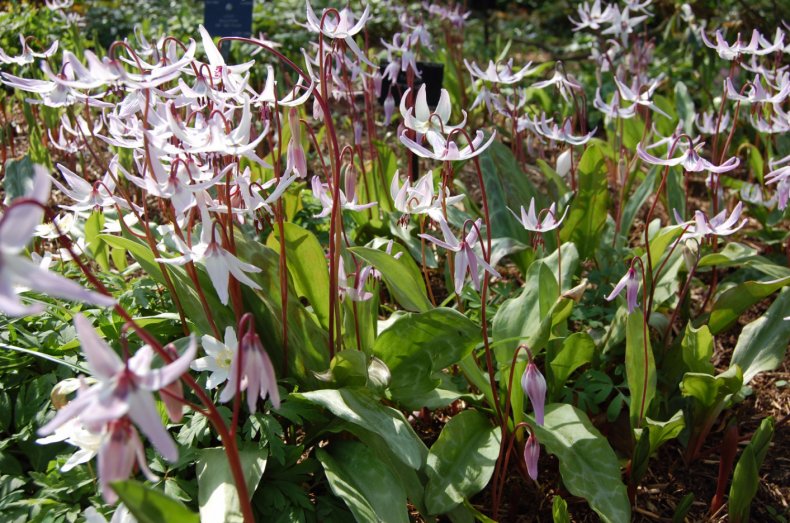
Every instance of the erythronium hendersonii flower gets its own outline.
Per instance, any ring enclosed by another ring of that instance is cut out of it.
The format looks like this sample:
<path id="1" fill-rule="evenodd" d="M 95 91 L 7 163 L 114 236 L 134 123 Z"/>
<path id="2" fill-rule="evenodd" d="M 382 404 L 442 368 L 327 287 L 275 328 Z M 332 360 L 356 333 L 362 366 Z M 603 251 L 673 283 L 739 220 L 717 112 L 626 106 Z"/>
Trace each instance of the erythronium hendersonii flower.
<path id="1" fill-rule="evenodd" d="M 15 64 L 20 66 L 30 64 L 37 58 L 46 59 L 53 55 L 57 50 L 59 43 L 57 40 L 52 43 L 49 48 L 41 52 L 35 52 L 29 47 L 28 42 L 31 37 L 26 38 L 23 34 L 19 34 L 19 38 L 21 46 L 21 54 L 17 56 L 10 56 L 0 47 L 0 63 L 7 64 Z"/>
<path id="2" fill-rule="evenodd" d="M 359 211 L 367 209 L 377 205 L 377 201 L 364 204 L 357 204 L 356 185 L 356 175 L 353 167 L 350 166 L 346 168 L 344 177 L 345 187 L 345 191 L 339 190 L 339 198 L 341 209 L 355 211 Z M 322 204 L 323 210 L 314 217 L 322 218 L 330 215 L 333 207 L 333 197 L 328 185 L 321 182 L 319 176 L 313 176 L 311 183 L 313 195 Z"/>
<path id="3" fill-rule="evenodd" d="M 439 222 L 443 218 L 441 197 L 434 197 L 433 175 L 428 173 L 421 177 L 412 187 L 409 180 L 404 180 L 403 185 L 399 185 L 399 175 L 397 171 L 393 175 L 391 186 L 391 194 L 396 209 L 405 215 L 414 214 L 426 214 L 435 221 Z M 449 196 L 449 188 L 445 187 L 445 203 L 449 206 L 461 201 L 464 197 L 463 195 Z"/>
<path id="4" fill-rule="evenodd" d="M 534 83 L 531 87 L 540 89 L 552 86 L 556 86 L 564 100 L 568 101 L 573 91 L 579 92 L 583 92 L 583 89 L 580 83 L 573 78 L 567 75 L 561 62 L 557 62 L 553 76 L 550 79 Z"/>
<path id="5" fill-rule="evenodd" d="M 521 379 L 521 385 L 524 392 L 528 397 L 535 413 L 535 419 L 537 424 L 542 426 L 544 422 L 545 398 L 546 398 L 547 386 L 545 378 L 537 367 L 534 362 L 530 361 Z"/>
<path id="6" fill-rule="evenodd" d="M 715 112 L 706 112 L 695 114 L 695 124 L 700 133 L 710 135 L 714 135 L 720 133 L 729 128 L 730 118 L 731 118 L 729 113 L 724 113 L 718 123 L 718 129 L 716 128 L 718 116 Z"/>
<path id="7" fill-rule="evenodd" d="M 464 58 L 464 64 L 470 73 L 473 79 L 476 78 L 493 83 L 509 85 L 519 82 L 528 75 L 534 72 L 537 68 L 529 69 L 532 63 L 530 61 L 517 72 L 513 72 L 513 60 L 512 58 L 502 65 L 496 62 L 490 60 L 486 69 L 482 70 L 476 63 L 468 61 Z"/>
<path id="8" fill-rule="evenodd" d="M 251 329 L 243 335 L 231 364 L 228 375 L 228 381 L 220 396 L 219 401 L 225 403 L 234 397 L 237 392 L 247 391 L 247 403 L 250 413 L 256 413 L 258 397 L 263 400 L 268 396 L 276 409 L 280 407 L 280 399 L 274 369 L 272 363 L 257 334 Z"/>
<path id="9" fill-rule="evenodd" d="M 693 147 L 688 147 L 679 157 L 663 159 L 654 156 L 646 152 L 641 143 L 637 145 L 637 155 L 644 161 L 653 165 L 676 166 L 680 165 L 686 172 L 694 172 L 709 171 L 718 174 L 729 172 L 738 167 L 740 160 L 738 157 L 732 157 L 718 166 L 703 158 L 698 154 L 698 150 L 705 144 L 701 143 Z"/>
<path id="10" fill-rule="evenodd" d="M 430 140 L 431 135 L 442 136 L 465 126 L 467 116 L 465 111 L 462 111 L 463 117 L 462 122 L 456 125 L 448 125 L 452 110 L 448 93 L 445 89 L 441 90 L 440 98 L 434 111 L 430 111 L 427 101 L 427 93 L 425 84 L 422 84 L 416 95 L 413 108 L 407 108 L 406 104 L 412 89 L 407 89 L 400 100 L 400 112 L 403 118 L 403 123 L 406 128 L 416 131 L 419 137 L 427 134 Z"/>
<path id="11" fill-rule="evenodd" d="M 159 479 L 148 467 L 142 442 L 137 431 L 126 417 L 108 422 L 107 429 L 102 446 L 98 452 L 98 476 L 100 488 L 103 497 L 106 502 L 112 504 L 118 500 L 118 496 L 111 487 L 111 483 L 128 479 L 136 463 L 149 481 L 155 481 Z M 154 414 L 159 415 L 154 409 Z"/>
<path id="12" fill-rule="evenodd" d="M 12 316 L 19 316 L 39 313 L 44 309 L 43 305 L 25 306 L 15 291 L 14 286 L 22 286 L 55 297 L 85 302 L 103 306 L 111 306 L 116 303 L 112 297 L 86 290 L 75 282 L 50 272 L 20 254 L 32 238 L 44 214 L 42 206 L 48 201 L 51 184 L 49 175 L 43 166 L 35 165 L 32 191 L 23 199 L 15 200 L 0 217 L 0 313 Z"/>
<path id="13" fill-rule="evenodd" d="M 525 445 L 524 454 L 524 458 L 528 473 L 531 479 L 537 481 L 538 475 L 538 467 L 537 469 L 540 453 L 540 445 L 533 432 L 532 434 L 531 432 Z"/>
<path id="14" fill-rule="evenodd" d="M 306 3 L 307 28 L 316 33 L 320 33 L 330 38 L 337 39 L 342 39 L 356 56 L 369 65 L 373 66 L 356 43 L 353 37 L 362 30 L 370 17 L 370 10 L 367 4 L 359 20 L 355 22 L 355 15 L 346 7 L 338 11 L 338 15 L 331 13 L 327 15 L 325 10 L 320 18 L 316 15 L 308 0 Z"/>
<path id="15" fill-rule="evenodd" d="M 780 160 L 769 162 L 769 166 L 774 169 L 765 176 L 765 183 L 768 184 L 778 183 L 777 188 L 777 196 L 778 206 L 780 210 L 785 210 L 790 196 L 790 163 L 782 165 L 790 161 L 790 155 Z"/>
<path id="16" fill-rule="evenodd" d="M 101 447 L 102 441 L 102 436 L 87 429 L 78 419 L 74 418 L 57 428 L 52 435 L 35 440 L 37 444 L 45 444 L 65 442 L 80 449 L 73 453 L 66 462 L 60 469 L 63 472 L 67 472 L 80 464 L 87 462 L 95 456 Z"/>
<path id="17" fill-rule="evenodd" d="M 488 141 L 483 144 L 484 136 L 482 131 L 478 130 L 475 137 L 471 143 L 460 149 L 454 140 L 442 136 L 437 133 L 430 132 L 425 135 L 432 148 L 432 152 L 408 137 L 405 130 L 399 137 L 400 141 L 416 154 L 424 158 L 428 158 L 440 161 L 460 161 L 470 159 L 480 154 L 492 144 L 496 135 L 495 131 L 492 132 Z"/>
<path id="18" fill-rule="evenodd" d="M 728 217 L 726 209 L 709 220 L 702 211 L 696 209 L 693 225 L 687 226 L 684 233 L 678 241 L 693 238 L 698 238 L 705 239 L 714 236 L 725 236 L 730 235 L 739 230 L 746 224 L 747 220 L 745 218 L 736 226 L 742 212 L 743 206 L 743 202 L 739 202 Z M 673 210 L 675 218 L 679 225 L 685 226 L 690 222 L 683 222 L 676 210 Z"/>
<path id="19" fill-rule="evenodd" d="M 444 241 L 427 234 L 420 234 L 419 236 L 455 253 L 455 269 L 454 280 L 455 292 L 460 295 L 463 288 L 464 280 L 468 270 L 475 290 L 480 291 L 480 275 L 478 271 L 478 263 L 485 271 L 498 278 L 502 276 L 481 257 L 475 253 L 474 247 L 478 240 L 478 232 L 482 224 L 482 219 L 478 219 L 461 242 L 455 237 L 446 221 L 442 218 L 439 222 L 444 237 Z"/>
<path id="20" fill-rule="evenodd" d="M 235 357 L 238 350 L 238 341 L 233 327 L 227 326 L 224 335 L 224 342 L 220 341 L 209 335 L 201 336 L 202 344 L 207 356 L 194 360 L 189 367 L 196 371 L 207 371 L 211 373 L 207 379 L 206 385 L 208 389 L 213 389 L 228 380 L 232 362 Z"/>
<path id="21" fill-rule="evenodd" d="M 556 229 L 564 219 L 570 207 L 566 208 L 561 218 L 557 221 L 556 204 L 552 203 L 541 222 L 538 217 L 535 211 L 535 200 L 533 196 L 530 201 L 529 208 L 527 212 L 522 204 L 520 209 L 521 213 L 521 218 L 509 208 L 508 209 L 522 225 L 525 229 L 533 232 L 544 233 Z"/>
<path id="22" fill-rule="evenodd" d="M 629 314 L 632 313 L 638 304 L 637 298 L 639 287 L 639 281 L 637 272 L 632 263 L 632 264 L 621 279 L 617 283 L 612 291 L 606 298 L 607 301 L 612 301 L 615 297 L 621 293 L 624 288 L 626 289 L 626 297 Z"/>
<path id="23" fill-rule="evenodd" d="M 745 88 L 740 91 L 735 89 L 730 78 L 725 79 L 725 84 L 728 98 L 737 101 L 750 104 L 757 104 L 755 103 L 779 105 L 783 103 L 790 93 L 790 82 L 783 76 L 783 81 L 778 87 L 777 91 L 774 95 L 764 87 L 759 74 L 752 81 L 747 83 Z"/>
<path id="24" fill-rule="evenodd" d="M 763 38 L 757 30 L 753 30 L 751 38 L 747 44 L 742 40 L 739 32 L 734 43 L 730 44 L 725 40 L 721 30 L 717 30 L 715 34 L 716 44 L 710 42 L 703 28 L 701 32 L 702 39 L 705 45 L 717 51 L 721 58 L 727 60 L 733 60 L 745 54 L 758 55 L 764 55 L 769 54 L 782 48 L 783 39 L 778 30 L 776 40 L 772 43 Z"/>
<path id="25" fill-rule="evenodd" d="M 89 369 L 98 382 L 86 390 L 79 391 L 77 397 L 60 409 L 53 419 L 38 430 L 40 436 L 52 434 L 58 427 L 77 417 L 90 431 L 127 416 L 137 425 L 150 440 L 159 453 L 166 459 L 173 462 L 178 458 L 178 451 L 173 439 L 162 424 L 152 392 L 162 389 L 179 379 L 188 369 L 197 349 L 194 337 L 190 339 L 190 344 L 184 354 L 162 368 L 150 369 L 154 354 L 150 346 L 142 346 L 126 363 L 99 337 L 88 319 L 78 313 L 74 320 L 75 325 Z"/>
<path id="26" fill-rule="evenodd" d="M 229 275 L 232 274 L 239 282 L 259 291 L 261 287 L 248 276 L 246 272 L 260 272 L 261 269 L 253 265 L 243 262 L 222 247 L 217 237 L 215 226 L 211 220 L 205 202 L 201 199 L 197 202 L 201 210 L 202 222 L 202 228 L 199 243 L 190 247 L 177 235 L 171 236 L 182 256 L 171 258 L 157 258 L 156 261 L 163 263 L 182 265 L 191 261 L 203 263 L 222 304 L 227 305 L 229 297 L 228 284 Z"/>
<path id="27" fill-rule="evenodd" d="M 593 105 L 603 113 L 613 119 L 629 119 L 636 114 L 636 101 L 627 107 L 620 107 L 621 93 L 615 89 L 610 103 L 606 104 L 601 97 L 600 88 L 597 87 Z"/>
<path id="28" fill-rule="evenodd" d="M 655 91 L 663 80 L 664 75 L 661 75 L 651 82 L 642 90 L 639 85 L 634 85 L 630 88 L 622 82 L 615 75 L 614 80 L 621 95 L 623 100 L 629 102 L 633 102 L 637 104 L 648 108 L 656 112 L 669 119 L 672 119 L 668 114 L 657 106 L 651 99 Z"/>

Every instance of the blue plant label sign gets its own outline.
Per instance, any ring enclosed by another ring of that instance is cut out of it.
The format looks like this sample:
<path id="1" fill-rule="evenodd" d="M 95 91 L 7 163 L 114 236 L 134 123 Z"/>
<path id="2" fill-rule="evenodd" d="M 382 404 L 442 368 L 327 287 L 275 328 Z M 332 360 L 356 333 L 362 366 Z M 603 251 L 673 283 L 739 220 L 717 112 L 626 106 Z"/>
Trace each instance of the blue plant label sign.
<path id="1" fill-rule="evenodd" d="M 211 35 L 220 37 L 231 36 L 250 37 L 252 29 L 253 0 L 205 0 L 204 7 L 204 26 Z"/>

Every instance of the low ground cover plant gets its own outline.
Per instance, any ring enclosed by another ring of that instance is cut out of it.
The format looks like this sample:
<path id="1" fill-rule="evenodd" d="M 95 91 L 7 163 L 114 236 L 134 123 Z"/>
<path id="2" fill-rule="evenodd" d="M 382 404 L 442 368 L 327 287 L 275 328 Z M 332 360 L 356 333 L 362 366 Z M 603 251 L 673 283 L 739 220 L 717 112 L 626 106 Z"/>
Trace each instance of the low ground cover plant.
<path id="1" fill-rule="evenodd" d="M 790 331 L 790 242 L 787 207 L 790 194 L 789 27 L 781 21 L 749 31 L 729 30 L 695 14 L 694 5 L 644 2 L 582 2 L 569 11 L 563 49 L 584 58 L 555 59 L 484 32 L 461 4 L 379 2 L 329 6 L 300 4 L 265 35 L 214 37 L 201 25 L 189 28 L 189 7 L 181 7 L 173 32 L 155 32 L 150 21 L 104 46 L 85 29 L 102 10 L 50 0 L 31 14 L 13 3 L 3 16 L 0 58 L 3 205 L 0 220 L 0 510 L 9 521 L 542 521 L 719 518 L 748 521 L 774 437 L 788 417 L 739 415 L 756 382 L 785 365 Z M 671 478 L 712 459 L 716 469 L 707 486 L 691 486 L 659 510 L 645 484 L 664 473 Z M 778 479 L 777 506 L 761 506 L 760 517 L 786 518 L 787 485 Z"/>

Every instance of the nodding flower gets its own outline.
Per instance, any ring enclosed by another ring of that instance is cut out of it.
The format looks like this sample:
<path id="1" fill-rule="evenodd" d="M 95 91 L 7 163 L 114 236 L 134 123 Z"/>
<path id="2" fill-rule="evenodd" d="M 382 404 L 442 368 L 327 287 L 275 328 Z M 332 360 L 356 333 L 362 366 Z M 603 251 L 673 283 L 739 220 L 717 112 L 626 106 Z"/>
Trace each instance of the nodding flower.
<path id="1" fill-rule="evenodd" d="M 621 279 L 617 283 L 611 293 L 605 298 L 607 301 L 611 301 L 622 292 L 624 287 L 626 290 L 626 296 L 629 315 L 638 305 L 637 297 L 639 288 L 639 281 L 636 270 L 632 264 Z"/>

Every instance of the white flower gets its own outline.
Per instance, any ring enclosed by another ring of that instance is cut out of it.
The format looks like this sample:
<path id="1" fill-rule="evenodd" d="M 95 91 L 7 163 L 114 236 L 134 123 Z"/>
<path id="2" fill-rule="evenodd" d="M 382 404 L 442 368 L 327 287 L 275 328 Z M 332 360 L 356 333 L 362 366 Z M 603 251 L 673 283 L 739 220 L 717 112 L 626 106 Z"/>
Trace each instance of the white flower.
<path id="1" fill-rule="evenodd" d="M 195 360 L 190 364 L 190 368 L 196 371 L 202 372 L 206 371 L 211 373 L 208 378 L 206 385 L 208 389 L 213 389 L 226 381 L 229 376 L 229 371 L 234 357 L 238 349 L 238 341 L 233 327 L 228 326 L 225 331 L 224 339 L 224 343 L 209 335 L 202 336 L 202 344 L 207 356 Z"/>

